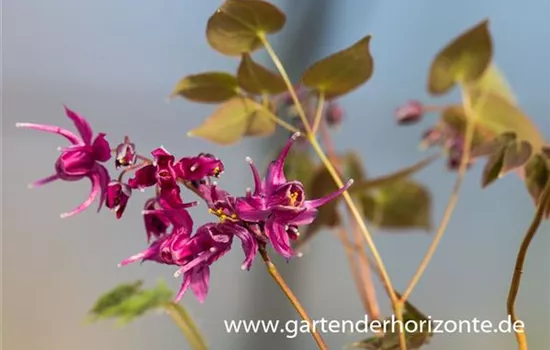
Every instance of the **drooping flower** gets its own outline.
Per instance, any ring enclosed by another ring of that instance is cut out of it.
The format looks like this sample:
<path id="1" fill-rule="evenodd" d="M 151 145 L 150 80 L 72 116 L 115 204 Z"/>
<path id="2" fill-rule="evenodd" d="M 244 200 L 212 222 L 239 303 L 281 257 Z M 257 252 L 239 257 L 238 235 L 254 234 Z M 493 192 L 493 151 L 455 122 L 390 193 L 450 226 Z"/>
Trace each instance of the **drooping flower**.
<path id="1" fill-rule="evenodd" d="M 158 198 L 154 197 L 147 200 L 144 206 L 143 219 L 144 217 L 144 223 L 147 235 L 147 242 L 151 242 L 150 241 L 152 237 L 158 238 L 166 233 L 170 225 L 170 221 L 166 215 L 162 210 L 159 210 L 160 206 L 158 203 Z"/>
<path id="2" fill-rule="evenodd" d="M 424 108 L 422 104 L 418 101 L 413 100 L 408 102 L 402 106 L 396 109 L 395 114 L 398 124 L 402 125 L 406 125 L 415 123 L 419 121 L 422 117 L 424 113 Z"/>
<path id="3" fill-rule="evenodd" d="M 217 159 L 214 155 L 207 153 L 202 153 L 195 157 L 185 157 L 180 159 L 176 165 L 178 178 L 188 181 L 195 181 L 200 180 L 206 177 L 218 177 L 224 172 L 224 165 L 221 160 Z"/>
<path id="4" fill-rule="evenodd" d="M 265 222 L 265 232 L 276 251 L 288 260 L 293 254 L 289 240 L 291 235 L 294 239 L 298 235 L 296 227 L 312 223 L 318 212 L 317 208 L 325 204 L 339 196 L 350 187 L 354 180 L 349 180 L 345 186 L 323 198 L 307 200 L 303 185 L 298 181 L 287 181 L 284 172 L 284 166 L 285 160 L 294 141 L 300 134 L 296 133 L 289 140 L 283 149 L 279 157 L 269 165 L 266 178 L 262 180 L 257 169 L 250 159 L 247 159 L 252 170 L 255 186 L 254 191 L 249 191 L 245 197 L 238 198 L 235 204 L 237 216 L 242 220 L 253 222 Z"/>
<path id="5" fill-rule="evenodd" d="M 30 123 L 17 123 L 15 127 L 28 128 L 57 134 L 66 138 L 72 145 L 60 148 L 61 154 L 55 164 L 56 173 L 52 175 L 34 182 L 29 187 L 38 187 L 57 180 L 72 181 L 77 181 L 85 177 L 90 179 L 92 186 L 88 198 L 77 207 L 69 212 L 61 214 L 62 218 L 72 216 L 81 212 L 90 206 L 97 197 L 100 196 L 100 201 L 98 211 L 100 210 L 105 199 L 107 188 L 110 178 L 108 171 L 100 162 L 107 162 L 111 157 L 111 153 L 109 144 L 105 138 L 106 133 L 98 133 L 94 140 L 93 138 L 93 132 L 87 120 L 65 106 L 65 111 L 67 116 L 74 124 L 80 136 L 80 137 L 70 131 L 57 126 L 46 125 Z"/>
<path id="6" fill-rule="evenodd" d="M 154 163 L 142 167 L 137 170 L 133 178 L 129 180 L 128 184 L 134 189 L 142 189 L 156 185 L 157 185 L 162 189 L 169 189 L 177 187 L 177 175 L 174 163 L 175 157 L 162 147 L 159 147 L 151 152 L 154 158 Z"/>
<path id="7" fill-rule="evenodd" d="M 117 219 L 120 219 L 127 205 L 129 199 L 131 195 L 131 188 L 127 184 L 117 181 L 111 181 L 108 185 L 107 189 L 106 200 L 106 206 L 111 209 L 115 211 Z"/>
<path id="8" fill-rule="evenodd" d="M 241 239 L 242 245 L 245 255 L 245 259 L 242 266 L 243 269 L 250 269 L 253 260 L 258 249 L 257 241 L 251 232 L 244 227 L 234 222 L 229 221 L 216 224 L 212 223 L 205 224 L 198 229 L 195 235 L 178 246 L 174 245 L 172 254 L 177 265 L 181 266 L 175 275 L 178 276 L 183 274 L 183 281 L 180 289 L 175 298 L 176 302 L 180 300 L 189 287 L 201 303 L 205 300 L 209 287 L 210 265 L 227 253 L 231 248 L 234 235 Z"/>
<path id="9" fill-rule="evenodd" d="M 136 148 L 134 143 L 131 143 L 129 137 L 125 137 L 124 142 L 118 145 L 115 150 L 116 155 L 115 156 L 115 166 L 118 170 L 121 167 L 126 167 L 134 165 L 136 161 L 137 157 Z"/>

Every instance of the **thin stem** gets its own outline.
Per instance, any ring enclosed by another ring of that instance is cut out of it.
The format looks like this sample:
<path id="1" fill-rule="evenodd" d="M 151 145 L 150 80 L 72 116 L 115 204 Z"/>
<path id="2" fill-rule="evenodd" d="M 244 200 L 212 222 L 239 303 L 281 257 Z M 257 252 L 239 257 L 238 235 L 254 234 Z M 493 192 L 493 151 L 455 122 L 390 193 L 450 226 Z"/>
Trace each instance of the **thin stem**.
<path id="1" fill-rule="evenodd" d="M 265 36 L 261 35 L 259 37 L 277 69 L 281 75 L 294 102 L 305 129 L 307 138 L 320 159 L 338 187 L 343 187 L 344 184 L 340 176 L 322 149 L 313 133 L 306 115 L 290 79 L 284 67 Z M 402 306 L 395 293 L 391 281 L 369 231 L 361 215 L 347 190 L 342 195 L 361 231 L 370 249 L 383 278 L 383 284 L 390 298 L 394 311 L 399 319 L 401 312 Z M 407 350 L 405 335 L 404 332 L 400 332 L 399 342 L 401 350 Z"/>
<path id="2" fill-rule="evenodd" d="M 323 91 L 320 91 L 319 93 L 317 105 L 317 109 L 315 114 L 313 127 L 311 132 L 315 135 L 317 132 L 321 123 L 323 110 L 325 99 L 325 95 Z"/>
<path id="3" fill-rule="evenodd" d="M 294 103 L 300 118 L 308 135 L 311 134 L 312 130 L 309 122 L 295 90 L 287 73 L 283 65 L 274 51 L 271 45 L 265 36 L 266 35 L 259 35 L 259 38 L 262 42 L 268 54 L 287 85 L 288 90 Z"/>
<path id="4" fill-rule="evenodd" d="M 197 327 L 185 309 L 178 305 L 173 303 L 167 303 L 165 306 L 165 310 L 182 332 L 184 336 L 188 341 L 190 345 L 192 350 L 207 350 L 208 348 L 205 341 Z"/>
<path id="5" fill-rule="evenodd" d="M 316 331 L 313 323 L 300 303 L 296 297 L 286 283 L 283 278 L 278 271 L 276 267 L 271 261 L 265 249 L 266 248 L 260 248 L 260 253 L 265 263 L 267 270 L 274 280 L 279 286 L 290 302 L 304 321 L 308 322 L 312 335 L 317 344 L 319 349 L 324 350 L 328 349 L 322 338 L 320 334 Z"/>
<path id="6" fill-rule="evenodd" d="M 380 311 L 377 300 L 371 272 L 371 267 L 364 249 L 360 249 L 356 252 L 358 256 L 358 261 L 354 259 L 354 253 L 345 246 L 346 254 L 353 254 L 348 257 L 353 276 L 359 273 L 359 278 L 355 283 L 361 283 L 360 290 L 360 296 L 364 304 L 366 312 L 372 320 L 379 319 L 380 315 Z M 330 160 L 340 172 L 341 166 L 339 163 L 334 145 L 331 137 L 324 122 L 320 122 L 320 135 Z M 361 233 L 356 222 L 352 220 L 353 236 L 357 245 L 362 248 L 361 237 Z M 340 238 L 343 239 L 347 237 L 345 230 L 341 228 Z M 358 268 L 355 263 L 361 268 L 361 273 L 353 271 Z M 348 213 L 351 214 L 348 207 Z"/>
<path id="7" fill-rule="evenodd" d="M 475 122 L 470 99 L 463 89 L 463 98 L 464 110 L 467 116 L 466 121 L 467 124 L 464 148 L 458 172 L 457 178 L 454 185 L 441 222 L 427 252 L 415 274 L 412 278 L 408 286 L 402 296 L 401 301 L 406 301 L 419 281 L 434 254 L 437 247 L 447 227 L 459 197 L 459 191 L 462 185 L 470 158 L 470 153 L 473 136 Z"/>
<path id="8" fill-rule="evenodd" d="M 518 318 L 515 312 L 515 303 L 520 286 L 524 263 L 526 258 L 528 249 L 541 223 L 550 198 L 550 178 L 540 196 L 540 200 L 535 214 L 521 244 L 517 257 L 514 270 L 507 301 L 507 310 L 512 322 L 517 323 Z M 524 329 L 522 327 L 521 331 L 515 332 L 519 350 L 528 350 L 527 341 Z"/>
<path id="9" fill-rule="evenodd" d="M 287 130 L 293 133 L 299 132 L 299 129 L 298 129 L 280 118 L 273 113 L 268 107 L 265 103 L 261 105 L 262 109 L 262 111 L 267 117 L 271 119 L 276 123 Z"/>

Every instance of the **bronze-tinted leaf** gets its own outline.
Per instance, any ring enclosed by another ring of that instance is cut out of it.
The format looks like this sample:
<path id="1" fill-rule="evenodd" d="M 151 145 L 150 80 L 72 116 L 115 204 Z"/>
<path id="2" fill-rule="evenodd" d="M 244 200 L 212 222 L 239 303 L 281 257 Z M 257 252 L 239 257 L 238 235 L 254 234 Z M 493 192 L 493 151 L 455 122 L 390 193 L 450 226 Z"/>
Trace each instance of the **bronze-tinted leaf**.
<path id="1" fill-rule="evenodd" d="M 533 148 L 533 152 L 538 152 L 544 144 L 544 138 L 536 126 L 529 117 L 525 115 L 521 109 L 497 93 L 473 88 L 469 88 L 468 93 L 472 102 L 472 108 L 475 115 L 475 119 L 477 124 L 496 135 L 506 132 L 514 132 L 519 140 L 525 140 L 529 142 Z"/>
<path id="2" fill-rule="evenodd" d="M 510 86 L 507 80 L 503 74 L 493 61 L 486 69 L 482 76 L 476 81 L 471 84 L 474 88 L 492 92 L 497 94 L 511 103 L 515 105 L 517 103 L 515 95 Z"/>
<path id="3" fill-rule="evenodd" d="M 516 140 L 516 135 L 512 132 L 506 132 L 484 143 L 480 144 L 476 147 L 472 149 L 471 153 L 471 157 L 474 158 L 488 156 L 495 153 L 504 148 L 515 140 Z"/>
<path id="4" fill-rule="evenodd" d="M 410 166 L 389 174 L 374 178 L 369 178 L 357 181 L 354 184 L 349 190 L 349 193 L 353 194 L 355 193 L 364 192 L 368 190 L 374 189 L 381 186 L 390 186 L 394 182 L 399 181 L 408 177 L 424 168 L 430 164 L 437 159 L 440 155 L 433 155 L 423 160 Z"/>
<path id="5" fill-rule="evenodd" d="M 384 186 L 377 187 L 376 191 L 372 193 L 367 193 L 362 196 L 362 200 L 363 212 L 366 219 L 381 228 L 393 230 L 400 229 L 419 229 L 430 230 L 432 226 L 431 210 L 432 200 L 430 192 L 423 186 L 409 179 L 405 179 L 398 181 L 393 181 Z"/>
<path id="6" fill-rule="evenodd" d="M 179 95 L 195 102 L 214 103 L 223 102 L 233 97 L 237 96 L 237 81 L 236 77 L 228 73 L 220 72 L 206 72 L 185 77 L 178 82 L 171 95 L 173 97 Z"/>
<path id="7" fill-rule="evenodd" d="M 488 157 L 487 161 L 483 169 L 482 176 L 482 181 L 481 185 L 483 189 L 499 178 L 503 166 L 504 152 L 504 148 L 501 148 L 494 153 Z"/>
<path id="8" fill-rule="evenodd" d="M 525 165 L 525 183 L 528 190 L 535 204 L 538 205 L 540 196 L 547 182 L 550 181 L 550 167 L 549 162 L 543 155 L 539 154 L 535 154 Z"/>
<path id="9" fill-rule="evenodd" d="M 252 94 L 261 94 L 265 93 L 270 94 L 276 94 L 284 92 L 287 88 L 284 80 L 280 75 L 255 62 L 248 53 L 242 55 L 241 62 L 238 69 L 237 78 L 239 86 L 246 91 Z"/>
<path id="10" fill-rule="evenodd" d="M 491 36 L 489 30 L 489 21 L 485 20 L 469 29 L 456 38 L 437 54 L 431 65 L 428 82 L 428 92 L 434 95 L 441 95 L 446 93 L 454 87 L 456 83 L 467 83 L 478 80 L 487 68 L 492 60 L 493 48 Z"/>
<path id="11" fill-rule="evenodd" d="M 188 136 L 197 136 L 222 145 L 227 145 L 235 143 L 240 140 L 243 136 L 265 136 L 275 132 L 275 125 L 261 105 L 250 99 L 242 97 L 236 97 L 221 105 L 219 108 L 198 127 L 188 132 Z"/>
<path id="12" fill-rule="evenodd" d="M 369 35 L 360 40 L 351 46 L 343 50 L 333 54 L 315 63 L 306 70 L 302 77 L 302 83 L 309 88 L 324 92 L 326 98 L 329 99 L 343 95 L 357 88 L 369 80 L 373 73 L 374 62 L 370 52 L 370 42 L 371 36 Z"/>
<path id="13" fill-rule="evenodd" d="M 353 187 L 359 182 L 363 180 L 366 176 L 361 158 L 359 154 L 355 152 L 349 152 L 340 157 L 340 161 L 344 167 L 343 171 L 346 178 L 345 180 L 353 179 L 355 182 Z"/>
<path id="14" fill-rule="evenodd" d="M 242 53 L 251 52 L 263 46 L 260 36 L 266 34 L 271 34 L 277 32 L 282 29 L 286 21 L 286 17 L 284 13 L 275 6 L 267 2 L 258 0 L 226 0 L 209 19 L 207 25 L 206 34 L 208 42 L 213 48 L 223 54 L 231 56 L 240 56 Z"/>
<path id="15" fill-rule="evenodd" d="M 530 144 L 526 141 L 514 141 L 507 146 L 504 151 L 503 164 L 499 176 L 502 176 L 506 173 L 512 170 L 522 166 L 528 161 L 532 154 L 532 148 Z"/>
<path id="16" fill-rule="evenodd" d="M 443 109 L 439 122 L 441 124 L 451 128 L 452 130 L 465 137 L 467 121 L 464 109 L 461 105 L 449 105 Z M 476 119 L 474 127 L 474 131 L 472 141 L 472 148 L 475 148 L 493 138 L 493 132 L 486 130 Z"/>
<path id="17" fill-rule="evenodd" d="M 304 188 L 309 189 L 314 175 L 313 170 L 317 168 L 314 159 L 308 149 L 303 149 L 296 147 L 291 149 L 286 159 L 284 169 L 287 180 L 291 181 L 294 180 L 300 181 L 304 186 Z M 280 152 L 276 153 L 280 155 Z"/>

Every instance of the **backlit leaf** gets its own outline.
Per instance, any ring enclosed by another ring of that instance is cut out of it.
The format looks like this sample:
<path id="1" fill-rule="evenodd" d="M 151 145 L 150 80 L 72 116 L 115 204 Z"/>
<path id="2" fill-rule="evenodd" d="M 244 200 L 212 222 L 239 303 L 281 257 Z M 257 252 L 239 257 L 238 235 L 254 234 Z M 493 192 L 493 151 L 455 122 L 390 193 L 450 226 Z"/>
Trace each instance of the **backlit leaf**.
<path id="1" fill-rule="evenodd" d="M 188 136 L 197 136 L 222 145 L 227 145 L 235 143 L 245 136 L 265 136 L 274 132 L 276 127 L 274 122 L 260 104 L 250 99 L 242 97 L 236 97 L 223 104 L 197 128 L 188 132 Z"/>
<path id="2" fill-rule="evenodd" d="M 329 99 L 343 95 L 357 88 L 369 80 L 373 73 L 374 66 L 373 59 L 370 52 L 370 44 L 371 36 L 369 35 L 360 40 L 351 46 L 343 50 L 333 54 L 315 63 L 306 70 L 302 77 L 302 83 L 309 88 L 324 92 L 326 98 Z"/>
<path id="3" fill-rule="evenodd" d="M 441 95 L 446 93 L 452 89 L 457 83 L 469 83 L 475 81 L 480 78 L 492 60 L 493 48 L 491 36 L 489 30 L 489 21 L 485 20 L 464 32 L 452 41 L 443 49 L 437 54 L 431 65 L 428 80 L 428 92 L 434 95 Z"/>
<path id="4" fill-rule="evenodd" d="M 123 284 L 118 286 L 109 292 L 101 296 L 89 313 L 88 322 L 95 322 L 101 319 L 117 319 L 119 325 L 124 325 L 130 322 L 149 311 L 165 307 L 166 304 L 171 302 L 173 292 L 160 280 L 156 287 L 149 289 L 142 289 L 142 282 L 138 281 L 130 284 Z"/>
<path id="5" fill-rule="evenodd" d="M 241 62 L 238 69 L 237 78 L 239 86 L 251 94 L 261 94 L 265 93 L 272 94 L 276 94 L 281 93 L 287 90 L 286 84 L 283 79 L 279 74 L 274 72 L 255 62 L 248 53 L 242 55 Z"/>
<path id="6" fill-rule="evenodd" d="M 285 161 L 284 170 L 287 180 L 291 181 L 296 180 L 301 182 L 306 189 L 310 188 L 310 184 L 314 174 L 313 171 L 317 166 L 310 152 L 306 149 L 301 149 L 298 147 L 293 147 L 290 151 Z M 276 153 L 280 155 L 280 152 Z"/>
<path id="7" fill-rule="evenodd" d="M 466 131 L 466 121 L 467 121 L 464 109 L 461 105 L 450 105 L 445 107 L 441 113 L 440 123 L 450 127 L 452 130 L 465 137 Z M 475 148 L 493 138 L 493 132 L 486 130 L 477 119 L 475 120 L 474 131 L 472 141 L 472 148 Z"/>
<path id="8" fill-rule="evenodd" d="M 482 76 L 476 81 L 472 83 L 474 87 L 480 89 L 484 91 L 489 91 L 495 93 L 499 95 L 511 103 L 515 105 L 517 103 L 515 95 L 510 86 L 508 82 L 500 70 L 493 62 L 487 68 L 484 72 Z"/>
<path id="9" fill-rule="evenodd" d="M 213 48 L 223 54 L 231 56 L 240 56 L 242 53 L 251 52 L 263 46 L 260 36 L 266 34 L 271 34 L 277 32 L 282 29 L 286 21 L 286 17 L 284 13 L 275 6 L 267 2 L 258 0 L 226 0 L 209 19 L 207 25 L 206 34 L 208 42 Z"/>
<path id="10" fill-rule="evenodd" d="M 408 167 L 389 174 L 374 178 L 369 178 L 362 180 L 356 181 L 353 186 L 349 188 L 349 193 L 353 194 L 354 193 L 364 192 L 381 186 L 390 186 L 393 182 L 401 180 L 410 176 L 416 172 L 419 171 L 427 166 L 437 159 L 440 155 L 433 155 L 423 160 Z"/>
<path id="11" fill-rule="evenodd" d="M 472 107 L 475 114 L 475 119 L 478 124 L 495 135 L 501 134 L 505 132 L 514 132 L 519 140 L 525 140 L 529 142 L 533 148 L 534 153 L 540 151 L 544 143 L 544 138 L 531 119 L 524 114 L 522 110 L 497 93 L 472 88 L 468 90 L 470 96 L 472 101 Z"/>
<path id="12" fill-rule="evenodd" d="M 384 229 L 419 229 L 430 230 L 432 225 L 431 212 L 432 201 L 430 192 L 423 186 L 409 179 L 403 179 L 403 180 L 391 182 L 384 186 L 377 187 L 375 191 L 371 193 L 367 193 L 362 196 L 362 205 L 365 218 L 374 224 Z"/>
<path id="13" fill-rule="evenodd" d="M 171 97 L 179 95 L 195 102 L 214 103 L 222 102 L 228 100 L 233 97 L 237 96 L 237 81 L 236 77 L 228 73 L 220 72 L 208 72 L 187 76 L 180 80 L 172 92 Z"/>
<path id="14" fill-rule="evenodd" d="M 528 161 L 531 156 L 532 152 L 532 147 L 528 142 L 524 141 L 514 141 L 505 148 L 502 168 L 500 172 L 500 176 L 502 176 L 506 173 L 512 170 L 522 166 Z"/>
<path id="15" fill-rule="evenodd" d="M 512 132 L 505 132 L 490 140 L 481 144 L 471 150 L 471 157 L 474 158 L 488 156 L 495 153 L 500 150 L 505 148 L 509 144 L 516 140 L 516 135 Z"/>

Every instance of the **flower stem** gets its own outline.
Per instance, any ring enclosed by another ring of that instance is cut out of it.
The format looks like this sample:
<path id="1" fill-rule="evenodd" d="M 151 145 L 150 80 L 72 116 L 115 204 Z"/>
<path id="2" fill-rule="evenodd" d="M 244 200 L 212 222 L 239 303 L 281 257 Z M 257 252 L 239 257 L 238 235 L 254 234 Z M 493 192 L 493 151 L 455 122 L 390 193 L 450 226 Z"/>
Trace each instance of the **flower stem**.
<path id="1" fill-rule="evenodd" d="M 515 302 L 520 286 L 524 263 L 529 246 L 537 231 L 541 223 L 547 206 L 548 206 L 550 197 L 550 178 L 540 196 L 540 200 L 535 214 L 521 244 L 517 257 L 514 270 L 507 301 L 507 310 L 512 322 L 516 323 L 518 318 L 515 312 Z M 519 350 L 528 350 L 527 341 L 524 329 L 522 327 L 521 332 L 515 332 Z"/>
<path id="2" fill-rule="evenodd" d="M 317 109 L 315 115 L 314 122 L 312 130 L 312 133 L 315 135 L 317 132 L 321 123 L 322 118 L 322 114 L 325 100 L 325 95 L 323 91 L 320 91 L 319 94 L 318 98 Z"/>
<path id="3" fill-rule="evenodd" d="M 289 92 L 296 106 L 296 108 L 303 123 L 307 138 L 320 159 L 338 187 L 343 187 L 344 184 L 339 174 L 322 149 L 313 133 L 306 115 L 290 79 L 283 65 L 274 51 L 269 42 L 264 35 L 259 36 L 267 52 L 286 84 Z M 349 193 L 346 190 L 342 195 L 353 217 L 356 221 L 371 251 L 380 272 L 383 278 L 383 284 L 391 301 L 395 313 L 398 319 L 402 313 L 398 312 L 402 309 L 402 304 L 396 295 L 391 282 L 380 255 L 375 245 L 371 235 L 364 221 L 362 216 Z M 407 350 L 406 340 L 404 332 L 400 332 L 399 342 L 401 350 Z"/>
<path id="4" fill-rule="evenodd" d="M 296 297 L 286 283 L 269 257 L 264 247 L 259 249 L 260 253 L 265 263 L 267 269 L 269 273 L 276 283 L 277 283 L 292 305 L 304 321 L 308 322 L 313 337 L 317 344 L 319 349 L 324 350 L 328 349 L 321 336 L 316 330 L 311 320 L 302 306 Z"/>
<path id="5" fill-rule="evenodd" d="M 459 197 L 459 191 L 462 185 L 470 159 L 470 153 L 473 136 L 475 121 L 470 98 L 463 90 L 463 103 L 466 116 L 466 133 L 464 146 L 464 150 L 462 155 L 457 177 L 454 185 L 442 219 L 430 246 L 420 265 L 401 298 L 402 302 L 406 301 L 419 281 L 434 254 L 437 247 L 447 227 Z"/>
<path id="6" fill-rule="evenodd" d="M 165 305 L 165 309 L 174 322 L 180 329 L 188 341 L 190 345 L 192 350 L 207 350 L 208 348 L 205 341 L 200 332 L 198 328 L 192 319 L 184 308 L 177 304 L 171 302 L 166 304 Z"/>

